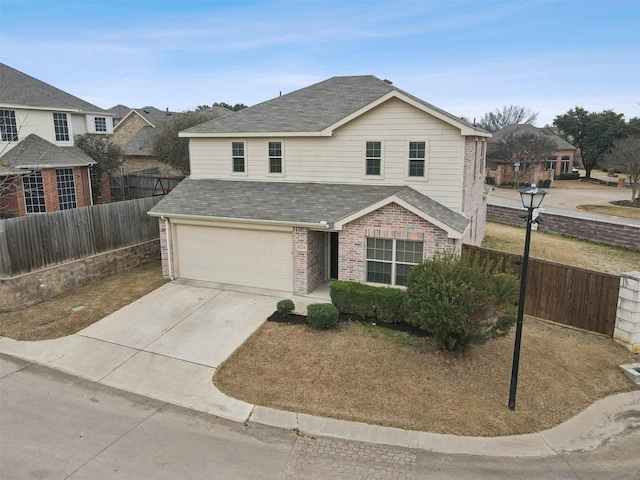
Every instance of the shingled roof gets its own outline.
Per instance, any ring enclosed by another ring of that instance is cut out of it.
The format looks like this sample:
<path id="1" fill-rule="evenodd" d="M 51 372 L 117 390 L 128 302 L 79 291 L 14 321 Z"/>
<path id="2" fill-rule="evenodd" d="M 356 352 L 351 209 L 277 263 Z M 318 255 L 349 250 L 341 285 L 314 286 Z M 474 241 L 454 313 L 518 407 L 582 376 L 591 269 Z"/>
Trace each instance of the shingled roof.
<path id="1" fill-rule="evenodd" d="M 83 151 L 79 148 L 74 146 L 63 147 L 57 146 L 34 134 L 31 134 L 19 142 L 8 152 L 1 157 L 0 163 L 8 167 L 40 169 L 45 168 L 80 167 L 93 165 L 97 163 Z"/>
<path id="2" fill-rule="evenodd" d="M 185 179 L 166 197 L 149 211 L 154 216 L 180 216 L 199 217 L 293 224 L 319 224 L 323 222 L 335 224 L 369 207 L 392 197 L 410 205 L 449 230 L 462 234 L 469 223 L 468 219 L 435 201 L 406 186 L 400 186 L 272 182 L 258 182 L 206 179 Z"/>
<path id="3" fill-rule="evenodd" d="M 495 143 L 509 135 L 531 134 L 547 138 L 555 145 L 556 150 L 576 150 L 577 148 L 556 134 L 552 130 L 545 128 L 539 128 L 529 124 L 513 124 L 505 127 L 493 133 L 493 137 L 489 141 L 489 143 Z"/>
<path id="4" fill-rule="evenodd" d="M 285 133 L 319 133 L 393 92 L 412 100 L 428 111 L 457 126 L 488 136 L 487 132 L 466 122 L 459 118 L 411 95 L 395 87 L 391 83 L 369 75 L 370 76 L 355 76 L 335 77 L 259 104 L 239 111 L 232 115 L 210 121 L 181 132 L 181 136 L 205 136 L 209 134 Z"/>
<path id="5" fill-rule="evenodd" d="M 85 113 L 93 113 L 110 116 L 111 113 L 35 78 L 19 71 L 0 62 L 0 104 L 6 106 L 21 107 L 33 107 L 67 111 L 77 111 Z"/>

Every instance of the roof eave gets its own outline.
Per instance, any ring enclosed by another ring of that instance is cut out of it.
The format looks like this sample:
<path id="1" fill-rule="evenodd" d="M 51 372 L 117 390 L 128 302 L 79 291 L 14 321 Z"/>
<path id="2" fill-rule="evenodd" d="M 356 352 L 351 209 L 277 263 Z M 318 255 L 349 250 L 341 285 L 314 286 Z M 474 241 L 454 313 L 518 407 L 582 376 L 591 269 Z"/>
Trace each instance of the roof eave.
<path id="1" fill-rule="evenodd" d="M 310 137 L 331 136 L 331 133 L 326 133 L 324 131 L 302 132 L 222 132 L 209 133 L 193 132 L 189 132 L 185 131 L 179 132 L 179 137 L 194 138 L 225 138 L 256 137 Z"/>
<path id="2" fill-rule="evenodd" d="M 212 221 L 238 223 L 254 224 L 273 225 L 288 226 L 295 227 L 295 226 L 329 230 L 329 223 L 309 222 L 301 222 L 274 220 L 230 217 L 224 217 L 203 215 L 181 214 L 171 213 L 156 211 L 148 211 L 148 215 L 153 217 L 175 219 L 191 220 Z"/>

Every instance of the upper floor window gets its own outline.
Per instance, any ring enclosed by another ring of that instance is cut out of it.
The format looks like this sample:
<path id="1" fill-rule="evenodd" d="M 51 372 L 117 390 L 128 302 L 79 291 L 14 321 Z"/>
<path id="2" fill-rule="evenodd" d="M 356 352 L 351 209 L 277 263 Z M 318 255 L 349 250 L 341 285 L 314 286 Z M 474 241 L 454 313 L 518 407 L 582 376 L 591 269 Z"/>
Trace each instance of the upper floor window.
<path id="1" fill-rule="evenodd" d="M 106 118 L 104 117 L 95 117 L 94 119 L 95 131 L 98 132 L 107 132 L 107 127 Z"/>
<path id="2" fill-rule="evenodd" d="M 407 277 L 411 268 L 422 260 L 424 245 L 422 241 L 414 241 L 393 239 L 377 238 L 367 238 L 366 259 L 366 264 L 367 282 L 377 283 L 402 286 L 406 284 Z"/>
<path id="3" fill-rule="evenodd" d="M 235 173 L 245 173 L 245 149 L 244 142 L 239 141 L 237 142 L 232 142 L 232 171 Z"/>
<path id="4" fill-rule="evenodd" d="M 41 171 L 37 171 L 22 177 L 24 198 L 27 213 L 46 213 L 46 208 L 44 190 L 43 180 Z"/>
<path id="5" fill-rule="evenodd" d="M 65 169 L 56 169 L 56 176 L 59 201 L 59 209 L 63 210 L 77 207 L 75 183 L 74 176 L 72 167 Z"/>
<path id="6" fill-rule="evenodd" d="M 555 156 L 550 156 L 547 158 L 546 165 L 546 169 L 549 170 L 556 170 L 557 161 L 557 157 Z"/>
<path id="7" fill-rule="evenodd" d="M 67 113 L 53 113 L 54 126 L 55 134 L 56 141 L 62 142 L 63 141 L 69 141 L 70 137 L 69 133 L 69 129 L 67 119 Z"/>
<path id="8" fill-rule="evenodd" d="M 279 174 L 283 173 L 282 142 L 278 141 L 268 141 L 269 159 L 269 173 L 274 174 Z"/>
<path id="9" fill-rule="evenodd" d="M 486 149 L 486 141 L 483 139 L 481 142 L 480 166 L 480 174 L 483 174 L 484 170 L 485 161 Z"/>
<path id="10" fill-rule="evenodd" d="M 372 175 L 379 176 L 381 175 L 382 155 L 382 145 L 380 141 L 367 141 L 366 144 L 365 163 L 366 161 L 366 175 Z"/>
<path id="11" fill-rule="evenodd" d="M 6 142 L 11 142 L 18 141 L 18 131 L 16 118 L 14 110 L 0 110 L 0 125 L 1 141 Z"/>
<path id="12" fill-rule="evenodd" d="M 426 148 L 426 142 L 409 142 L 409 177 L 425 177 Z"/>

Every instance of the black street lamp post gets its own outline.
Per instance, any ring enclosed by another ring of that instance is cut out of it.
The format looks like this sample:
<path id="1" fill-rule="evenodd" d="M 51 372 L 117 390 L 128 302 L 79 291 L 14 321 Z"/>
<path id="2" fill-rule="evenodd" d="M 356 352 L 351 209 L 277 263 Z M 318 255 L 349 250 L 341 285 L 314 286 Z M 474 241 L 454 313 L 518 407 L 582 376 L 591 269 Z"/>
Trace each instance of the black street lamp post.
<path id="1" fill-rule="evenodd" d="M 534 185 L 519 191 L 523 205 L 527 209 L 526 220 L 526 232 L 523 261 L 521 272 L 521 279 L 516 328 L 516 333 L 511 377 L 509 401 L 508 406 L 510 410 L 515 411 L 515 406 L 520 352 L 526 287 L 531 231 L 533 221 L 533 210 L 539 207 L 546 193 L 544 190 L 540 189 Z"/>

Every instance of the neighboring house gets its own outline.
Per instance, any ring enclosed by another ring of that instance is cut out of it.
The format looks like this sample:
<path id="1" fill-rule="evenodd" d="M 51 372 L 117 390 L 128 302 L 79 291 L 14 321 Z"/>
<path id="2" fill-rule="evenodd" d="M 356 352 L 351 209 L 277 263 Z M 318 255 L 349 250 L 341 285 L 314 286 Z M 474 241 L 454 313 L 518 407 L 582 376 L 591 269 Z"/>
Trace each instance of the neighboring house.
<path id="1" fill-rule="evenodd" d="M 459 251 L 463 242 L 479 245 L 484 235 L 486 208 L 484 184 L 485 140 L 490 134 L 371 75 L 333 78 L 181 132 L 181 136 L 189 137 L 191 175 L 149 212 L 160 219 L 163 272 L 168 276 L 292 292 L 303 296 L 329 280 L 336 279 L 402 286 L 412 265 L 439 252 Z"/>
<path id="2" fill-rule="evenodd" d="M 493 137 L 488 141 L 490 145 L 499 141 L 509 135 L 532 134 L 544 137 L 552 141 L 556 149 L 546 160 L 536 163 L 526 172 L 518 172 L 517 183 L 537 183 L 544 179 L 553 181 L 554 177 L 563 173 L 571 173 L 574 165 L 575 147 L 559 136 L 551 128 L 540 128 L 527 124 L 517 124 L 508 126 L 493 133 Z M 493 177 L 497 185 L 514 183 L 516 173 L 511 162 L 489 157 L 487 159 L 487 177 Z"/>
<path id="3" fill-rule="evenodd" d="M 4 181 L 11 186 L 2 190 L 2 216 L 17 216 L 92 205 L 90 168 L 95 162 L 74 145 L 74 135 L 89 133 L 103 135 L 112 134 L 112 115 L 96 106 L 1 63 L 0 66 L 0 165 L 11 168 L 15 171 L 28 170 L 20 175 L 3 175 Z"/>

